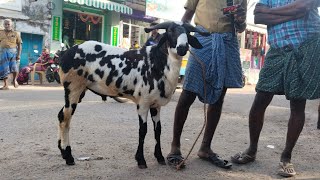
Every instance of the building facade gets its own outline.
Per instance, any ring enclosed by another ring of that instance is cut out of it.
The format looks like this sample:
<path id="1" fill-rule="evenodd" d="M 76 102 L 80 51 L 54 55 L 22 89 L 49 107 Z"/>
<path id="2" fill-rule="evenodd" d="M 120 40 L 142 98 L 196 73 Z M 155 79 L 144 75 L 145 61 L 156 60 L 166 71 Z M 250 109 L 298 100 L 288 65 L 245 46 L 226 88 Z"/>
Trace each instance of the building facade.
<path id="1" fill-rule="evenodd" d="M 61 43 L 68 47 L 81 43 L 88 40 L 93 40 L 116 46 L 119 44 L 119 34 L 120 14 L 132 14 L 132 9 L 124 4 L 124 1 L 118 0 L 119 1 L 97 0 L 53 0 L 54 8 L 52 11 L 52 25 L 51 50 L 54 51 L 60 49 Z"/>
<path id="2" fill-rule="evenodd" d="M 35 61 L 41 52 L 43 47 L 50 47 L 50 32 L 51 22 L 50 5 L 49 0 L 33 1 L 35 0 L 11 0 L 9 1 L 5 1 L 0 3 L 0 29 L 2 29 L 3 24 L 3 20 L 7 18 L 12 19 L 14 27 L 14 30 L 19 32 L 21 36 L 23 44 L 22 45 L 22 51 L 20 64 L 20 68 L 30 63 Z"/>

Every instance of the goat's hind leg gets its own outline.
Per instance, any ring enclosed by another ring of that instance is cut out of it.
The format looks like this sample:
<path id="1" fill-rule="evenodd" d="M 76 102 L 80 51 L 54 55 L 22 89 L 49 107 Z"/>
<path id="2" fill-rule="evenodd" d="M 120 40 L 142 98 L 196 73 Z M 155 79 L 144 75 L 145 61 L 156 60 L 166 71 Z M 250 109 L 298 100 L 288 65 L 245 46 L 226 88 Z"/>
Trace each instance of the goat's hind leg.
<path id="1" fill-rule="evenodd" d="M 69 140 L 69 134 L 70 124 L 71 118 L 75 111 L 80 97 L 84 89 L 76 85 L 69 82 L 64 82 L 65 100 L 65 105 L 60 111 L 58 115 L 59 123 L 59 133 L 58 148 L 60 149 L 63 159 L 65 159 L 67 165 L 73 165 L 75 164 L 74 159 L 71 152 L 71 148 Z"/>
<path id="2" fill-rule="evenodd" d="M 156 143 L 155 148 L 154 155 L 156 158 L 159 164 L 166 165 L 165 160 L 162 154 L 161 147 L 160 136 L 161 138 L 161 130 L 160 113 L 160 107 L 158 108 L 150 108 L 150 112 L 154 127 L 154 132 Z"/>
<path id="3" fill-rule="evenodd" d="M 137 109 L 139 117 L 139 143 L 137 151 L 135 157 L 136 160 L 140 169 L 144 169 L 147 168 L 146 162 L 144 156 L 144 152 L 143 147 L 144 149 L 144 143 L 145 137 L 147 133 L 147 121 L 148 109 L 150 109 L 144 106 L 138 105 L 137 104 Z"/>

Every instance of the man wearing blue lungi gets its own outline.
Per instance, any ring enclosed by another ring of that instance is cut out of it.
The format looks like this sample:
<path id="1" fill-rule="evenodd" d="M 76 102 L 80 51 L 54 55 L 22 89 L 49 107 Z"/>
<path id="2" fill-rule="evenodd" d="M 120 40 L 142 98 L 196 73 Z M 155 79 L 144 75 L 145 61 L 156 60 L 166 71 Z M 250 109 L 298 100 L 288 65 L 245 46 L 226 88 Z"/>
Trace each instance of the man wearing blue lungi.
<path id="1" fill-rule="evenodd" d="M 171 145 L 171 151 L 167 157 L 169 165 L 175 166 L 181 163 L 183 159 L 180 148 L 180 139 L 183 127 L 187 117 L 190 107 L 193 103 L 197 96 L 201 102 L 209 104 L 207 111 L 207 122 L 201 146 L 198 152 L 198 156 L 202 159 L 206 160 L 219 167 L 227 169 L 232 166 L 229 162 L 219 157 L 211 148 L 211 142 L 218 123 L 220 119 L 224 97 L 228 88 L 242 88 L 242 70 L 241 66 L 238 42 L 236 32 L 240 33 L 244 31 L 246 26 L 246 18 L 247 0 L 234 1 L 234 3 L 241 5 L 233 16 L 228 17 L 223 14 L 222 8 L 232 5 L 233 1 L 219 0 L 188 0 L 185 5 L 186 11 L 182 19 L 183 22 L 190 22 L 195 13 L 195 23 L 200 31 L 210 32 L 211 36 L 205 37 L 195 33 L 195 35 L 204 48 L 200 49 L 190 49 L 198 59 L 198 60 L 192 55 L 189 56 L 188 63 L 186 69 L 185 79 L 182 92 L 176 108 L 174 119 L 174 128 L 173 139 Z M 203 71 L 205 74 L 205 79 L 202 75 Z"/>
<path id="2" fill-rule="evenodd" d="M 17 32 L 13 31 L 11 19 L 5 19 L 4 21 L 4 25 L 5 29 L 4 30 L 0 30 L 0 79 L 4 79 L 4 86 L 0 88 L 0 90 L 7 90 L 9 89 L 8 84 L 8 75 L 13 72 L 13 79 L 12 83 L 17 89 L 18 85 L 18 84 L 16 80 L 18 72 L 19 71 L 17 63 L 20 59 L 21 49 L 21 40 L 20 36 Z"/>

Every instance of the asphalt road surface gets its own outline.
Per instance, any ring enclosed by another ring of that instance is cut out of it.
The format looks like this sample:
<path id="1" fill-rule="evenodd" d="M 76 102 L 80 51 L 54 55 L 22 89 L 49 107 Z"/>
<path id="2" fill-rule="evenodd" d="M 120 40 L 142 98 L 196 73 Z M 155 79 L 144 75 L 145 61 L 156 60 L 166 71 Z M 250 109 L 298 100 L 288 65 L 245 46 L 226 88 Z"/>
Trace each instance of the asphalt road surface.
<path id="1" fill-rule="evenodd" d="M 231 170 L 224 170 L 216 167 L 209 163 L 198 158 L 197 152 L 202 135 L 187 162 L 187 167 L 181 171 L 177 171 L 169 166 L 159 165 L 153 155 L 155 141 L 150 116 L 148 123 L 148 133 L 145 140 L 144 152 L 148 167 L 142 170 L 138 168 L 134 157 L 138 143 L 138 117 L 133 103 L 118 103 L 112 99 L 102 102 L 101 98 L 89 92 L 79 105 L 72 119 L 70 133 L 71 145 L 76 162 L 75 166 L 67 166 L 61 156 L 57 146 L 57 128 L 58 122 L 57 115 L 64 103 L 64 93 L 61 86 L 47 84 L 42 86 L 23 85 L 16 89 L 11 86 L 9 91 L 0 91 L 0 179 L 184 179 L 276 179 L 281 178 L 276 174 L 280 156 L 284 146 L 289 115 L 289 102 L 282 96 L 275 96 L 266 113 L 264 128 L 261 134 L 257 158 L 255 162 L 244 166 L 234 165 Z M 213 140 L 212 149 L 221 156 L 229 160 L 231 155 L 244 150 L 248 145 L 249 140 L 248 133 L 248 113 L 254 98 L 254 86 L 246 86 L 245 88 L 229 90 L 226 97 L 222 116 Z M 316 130 L 317 110 L 318 101 L 308 101 L 306 111 L 306 121 L 305 126 L 294 150 L 292 160 L 298 173 L 295 179 L 320 179 L 320 130 Z M 203 124 L 203 104 L 197 100 L 192 106 L 182 135 L 182 151 L 185 156 L 193 143 Z M 172 131 L 174 110 L 181 90 L 177 89 L 173 98 L 169 104 L 162 108 L 161 114 L 162 130 L 162 151 L 165 157 L 169 152 L 172 135 Z M 87 160 L 77 160 L 81 158 L 90 158 Z"/>

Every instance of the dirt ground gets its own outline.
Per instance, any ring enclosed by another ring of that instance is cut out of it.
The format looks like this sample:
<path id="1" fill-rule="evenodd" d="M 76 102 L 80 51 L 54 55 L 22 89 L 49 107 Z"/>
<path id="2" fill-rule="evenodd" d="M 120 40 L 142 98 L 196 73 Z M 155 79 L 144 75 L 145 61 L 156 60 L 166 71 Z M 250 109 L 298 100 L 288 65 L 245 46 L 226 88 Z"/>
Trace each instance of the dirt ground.
<path id="1" fill-rule="evenodd" d="M 267 110 L 264 127 L 261 133 L 257 160 L 251 164 L 242 166 L 234 165 L 231 170 L 220 169 L 198 158 L 196 154 L 199 147 L 200 138 L 187 162 L 187 168 L 181 171 L 177 171 L 169 166 L 159 165 L 153 155 L 155 142 L 150 117 L 148 124 L 148 132 L 145 142 L 144 152 L 148 167 L 142 170 L 137 167 L 134 157 L 138 143 L 138 120 L 134 103 L 118 103 L 111 99 L 106 102 L 101 102 L 100 98 L 89 92 L 76 111 L 72 121 L 70 135 L 71 145 L 76 162 L 75 166 L 67 166 L 61 156 L 57 146 L 57 126 L 58 122 L 57 115 L 63 104 L 63 94 L 62 87 L 26 86 L 15 89 L 11 86 L 9 91 L 0 91 L 0 179 L 153 179 L 179 179 L 183 180 L 190 179 L 280 179 L 276 172 L 280 156 L 284 146 L 289 115 L 289 104 L 283 96 L 276 96 Z M 215 152 L 227 159 L 232 155 L 245 149 L 248 145 L 249 140 L 248 133 L 248 113 L 255 94 L 253 86 L 247 86 L 243 89 L 229 90 L 226 97 L 222 117 L 214 137 L 212 146 Z M 306 111 L 306 121 L 305 126 L 294 150 L 292 160 L 298 173 L 295 179 L 320 179 L 320 130 L 316 130 L 317 109 L 318 101 L 308 101 Z M 203 105 L 197 100 L 192 106 L 182 136 L 182 151 L 185 156 L 193 143 L 203 124 Z M 177 90 L 172 100 L 167 106 L 163 107 L 161 112 L 162 132 L 162 151 L 165 157 L 169 152 L 172 136 L 173 116 L 175 107 L 181 90 Z M 81 157 L 91 157 L 86 161 L 76 160 Z M 271 144 L 275 148 L 267 148 Z"/>

